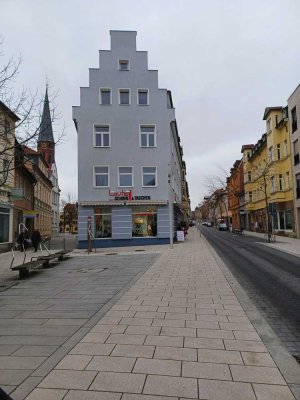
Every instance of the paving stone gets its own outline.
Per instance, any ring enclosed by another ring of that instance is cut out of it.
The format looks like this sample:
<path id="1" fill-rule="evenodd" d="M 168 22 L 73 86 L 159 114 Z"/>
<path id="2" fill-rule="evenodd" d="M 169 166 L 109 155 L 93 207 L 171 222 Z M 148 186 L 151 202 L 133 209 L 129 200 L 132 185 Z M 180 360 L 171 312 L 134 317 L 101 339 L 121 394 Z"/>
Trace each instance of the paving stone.
<path id="1" fill-rule="evenodd" d="M 197 321 L 186 321 L 186 327 L 188 328 L 192 328 L 209 329 L 216 329 L 216 330 L 220 328 L 219 323 L 220 322 L 212 321 L 199 320 Z"/>
<path id="2" fill-rule="evenodd" d="M 259 335 L 255 332 L 243 331 L 233 331 L 233 333 L 235 337 L 235 339 L 240 340 L 254 340 L 261 341 L 261 339 Z"/>
<path id="3" fill-rule="evenodd" d="M 134 394 L 124 393 L 122 396 L 122 400 L 178 400 L 177 397 L 173 397 L 155 396 L 139 394 Z"/>
<path id="4" fill-rule="evenodd" d="M 94 379 L 97 373 L 93 371 L 84 371 L 56 370 L 52 370 L 40 384 L 39 387 L 44 388 L 72 389 L 78 389 L 87 390 Z"/>
<path id="5" fill-rule="evenodd" d="M 193 399 L 198 398 L 197 380 L 193 378 L 162 376 L 148 375 L 146 381 L 143 391 L 143 394 L 159 395 L 164 396 L 172 396 L 188 398 Z"/>
<path id="6" fill-rule="evenodd" d="M 171 307 L 158 307 L 158 312 L 162 312 L 167 313 L 165 312 L 174 313 L 186 313 L 187 310 L 186 307 L 175 307 L 169 306 Z"/>
<path id="7" fill-rule="evenodd" d="M 199 399 L 216 400 L 256 400 L 254 393 L 250 384 L 248 383 L 233 382 L 201 379 L 199 379 L 198 382 L 199 395 Z"/>
<path id="8" fill-rule="evenodd" d="M 234 336 L 232 332 L 230 331 L 218 329 L 197 329 L 197 337 L 209 338 L 224 339 L 234 339 Z"/>
<path id="9" fill-rule="evenodd" d="M 127 327 L 127 325 L 114 325 L 104 324 L 106 325 L 97 324 L 92 328 L 90 332 L 93 333 L 102 333 L 100 332 L 107 333 L 124 333 Z"/>
<path id="10" fill-rule="evenodd" d="M 46 357 L 26 357 L 4 356 L 0 356 L 0 370 L 8 370 L 29 369 L 36 369 L 42 362 L 46 360 Z"/>
<path id="11" fill-rule="evenodd" d="M 121 396 L 121 393 L 116 393 L 102 392 L 92 391 L 70 390 L 64 400 L 120 400 Z"/>
<path id="12" fill-rule="evenodd" d="M 273 360 L 271 356 L 267 353 L 247 352 L 241 352 L 242 357 L 244 361 L 245 365 L 262 366 L 272 367 L 276 367 L 276 365 Z"/>
<path id="13" fill-rule="evenodd" d="M 295 399 L 289 388 L 286 386 L 273 385 L 257 384 L 253 384 L 253 388 L 257 398 L 257 400 L 295 400 Z"/>
<path id="14" fill-rule="evenodd" d="M 113 349 L 115 345 L 113 344 L 90 343 L 88 343 L 80 342 L 82 343 L 78 343 L 71 351 L 70 354 L 74 354 L 93 355 L 109 355 Z"/>
<path id="15" fill-rule="evenodd" d="M 285 381 L 277 368 L 265 367 L 247 366 L 231 365 L 230 367 L 232 375 L 234 381 L 239 381 L 255 383 L 265 383 L 270 384 L 285 385 Z"/>
<path id="16" fill-rule="evenodd" d="M 104 324 L 111 325 L 118 325 L 120 322 L 122 318 L 120 317 L 103 317 L 99 323 L 100 324 L 106 325 Z M 126 326 L 126 323 L 122 323 L 125 324 Z"/>
<path id="17" fill-rule="evenodd" d="M 222 364 L 211 363 L 189 362 L 183 361 L 182 366 L 182 376 L 186 377 L 190 377 L 206 379 L 228 380 L 232 381 L 230 370 L 228 365 Z"/>
<path id="18" fill-rule="evenodd" d="M 195 349 L 185 348 L 163 347 L 156 347 L 155 353 L 154 354 L 154 358 L 163 359 L 176 360 L 197 361 L 197 350 Z"/>
<path id="19" fill-rule="evenodd" d="M 2 344 L 4 345 L 0 345 L 0 356 L 6 356 L 16 352 L 20 347 L 20 345 L 6 345 Z"/>
<path id="20" fill-rule="evenodd" d="M 66 394 L 68 390 L 56 389 L 47 389 L 35 388 L 26 398 L 26 400 L 62 400 Z"/>
<path id="21" fill-rule="evenodd" d="M 152 320 L 150 317 L 149 319 L 145 318 L 122 318 L 120 323 L 123 325 L 136 325 L 147 326 L 151 326 L 152 322 Z"/>
<path id="22" fill-rule="evenodd" d="M 136 313 L 135 311 L 129 311 L 121 310 L 117 311 L 113 310 L 111 310 L 106 313 L 106 317 L 118 317 L 122 318 L 129 317 L 134 317 Z"/>
<path id="23" fill-rule="evenodd" d="M 34 335 L 26 336 L 16 335 L 13 335 L 9 336 L 0 336 L 0 344 L 10 344 L 31 345 L 62 345 L 68 338 L 68 336 L 40 336 Z"/>
<path id="24" fill-rule="evenodd" d="M 146 358 L 152 358 L 153 356 L 155 347 L 153 346 L 133 345 L 127 345 L 117 344 L 112 353 L 111 356 L 139 357 Z"/>
<path id="25" fill-rule="evenodd" d="M 79 355 L 66 355 L 62 360 L 55 368 L 56 369 L 60 369 L 79 370 L 84 370 L 85 368 L 91 360 L 93 356 Z"/>
<path id="26" fill-rule="evenodd" d="M 186 337 L 184 341 L 184 347 L 189 348 L 194 348 L 215 349 L 222 349 L 223 351 L 224 347 L 223 340 L 219 339 L 211 338 L 196 338 Z"/>
<path id="27" fill-rule="evenodd" d="M 136 361 L 136 358 L 118 357 L 100 356 L 96 356 L 92 358 L 91 362 L 87 365 L 85 369 L 88 370 L 100 371 L 121 372 L 131 372 L 134 365 Z"/>
<path id="28" fill-rule="evenodd" d="M 175 320 L 171 319 L 165 320 L 167 319 L 154 319 L 152 325 L 153 326 L 179 328 L 177 327 L 182 328 L 185 326 L 185 322 L 186 321 L 177 319 Z"/>
<path id="29" fill-rule="evenodd" d="M 24 356 L 36 356 L 40 357 L 41 356 L 45 356 L 47 357 L 54 353 L 57 350 L 58 346 L 23 346 L 19 347 L 18 350 L 13 353 L 13 356 L 19 356 L 17 357 Z"/>
<path id="30" fill-rule="evenodd" d="M 222 364 L 243 364 L 243 361 L 241 356 L 239 352 L 235 351 L 218 350 L 210 349 L 198 349 L 198 361 L 201 362 L 221 363 Z"/>
<path id="31" fill-rule="evenodd" d="M 147 336 L 144 344 L 147 345 L 165 346 L 174 347 L 183 347 L 183 337 L 178 337 L 172 336 L 174 337 L 169 336 L 165 336 L 161 335 L 162 336 Z"/>
<path id="32" fill-rule="evenodd" d="M 90 390 L 95 390 L 117 392 L 122 392 L 141 393 L 145 382 L 146 375 L 142 374 L 123 373 L 109 372 L 99 372 L 97 376 L 91 385 Z"/>
<path id="33" fill-rule="evenodd" d="M 2 386 L 6 385 L 9 386 L 13 386 L 21 384 L 33 371 L 34 370 L 18 370 L 16 369 L 12 370 L 6 369 L 8 370 L 1 370 L 0 377 L 0 385 Z"/>
<path id="34" fill-rule="evenodd" d="M 165 313 L 161 312 L 154 312 L 146 311 L 144 312 L 136 312 L 135 316 L 133 317 L 138 318 L 149 318 L 164 319 L 165 317 Z"/>
<path id="35" fill-rule="evenodd" d="M 253 352 L 261 352 L 259 353 L 267 352 L 267 350 L 265 346 L 262 342 L 257 341 L 245 340 L 224 340 L 225 348 L 228 350 L 248 351 Z"/>
<path id="36" fill-rule="evenodd" d="M 110 335 L 109 333 L 99 332 L 91 332 L 93 333 L 89 333 L 82 338 L 81 341 L 81 342 L 98 343 L 104 343 L 109 336 Z"/>
<path id="37" fill-rule="evenodd" d="M 128 326 L 124 333 L 127 334 L 135 334 L 154 335 L 159 335 L 161 331 L 161 327 L 145 326 Z"/>
<path id="38" fill-rule="evenodd" d="M 180 376 L 181 372 L 181 362 L 179 361 L 166 360 L 154 359 L 139 358 L 136 363 L 134 367 L 133 372 L 138 373 L 142 373 L 156 375 L 161 375 Z"/>
<path id="39" fill-rule="evenodd" d="M 125 344 L 138 344 L 136 345 L 142 344 L 144 343 L 146 336 L 147 335 L 132 334 L 134 335 L 126 334 L 111 334 L 106 341 L 106 343 Z"/>
<path id="40" fill-rule="evenodd" d="M 226 330 L 230 330 L 249 331 L 255 331 L 253 326 L 249 323 L 233 323 L 227 322 L 229 323 L 224 322 L 220 322 L 220 328 Z"/>
<path id="41" fill-rule="evenodd" d="M 162 327 L 161 334 L 162 335 L 167 336 L 171 336 L 190 337 L 196 337 L 196 329 L 192 328 L 188 328 L 172 327 Z"/>
<path id="42" fill-rule="evenodd" d="M 189 320 L 193 321 L 197 319 L 196 318 L 195 314 L 191 313 L 181 313 L 167 312 L 165 316 L 165 319 L 180 320 Z"/>

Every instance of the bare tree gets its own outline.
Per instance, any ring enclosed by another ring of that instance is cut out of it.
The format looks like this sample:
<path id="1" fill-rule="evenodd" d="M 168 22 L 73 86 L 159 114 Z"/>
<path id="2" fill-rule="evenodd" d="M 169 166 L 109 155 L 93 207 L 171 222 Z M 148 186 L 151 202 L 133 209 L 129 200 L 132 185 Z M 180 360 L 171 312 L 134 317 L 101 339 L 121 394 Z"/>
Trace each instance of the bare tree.
<path id="1" fill-rule="evenodd" d="M 0 187 L 13 178 L 13 171 L 18 165 L 15 156 L 16 150 L 18 146 L 35 146 L 41 129 L 41 114 L 44 96 L 40 95 L 37 91 L 33 93 L 29 90 L 23 89 L 20 93 L 16 93 L 14 89 L 14 85 L 20 72 L 21 61 L 20 57 L 16 59 L 12 57 L 0 67 Z M 51 106 L 52 104 L 51 115 L 52 123 L 62 117 L 58 114 L 55 99 L 58 95 L 57 91 L 53 96 L 51 93 Z M 64 136 L 64 128 L 57 136 L 57 142 L 61 142 Z M 3 59 L 3 53 L 0 51 L 0 64 Z M 4 39 L 0 36 L 0 47 Z M 30 156 L 27 160 L 30 161 Z"/>

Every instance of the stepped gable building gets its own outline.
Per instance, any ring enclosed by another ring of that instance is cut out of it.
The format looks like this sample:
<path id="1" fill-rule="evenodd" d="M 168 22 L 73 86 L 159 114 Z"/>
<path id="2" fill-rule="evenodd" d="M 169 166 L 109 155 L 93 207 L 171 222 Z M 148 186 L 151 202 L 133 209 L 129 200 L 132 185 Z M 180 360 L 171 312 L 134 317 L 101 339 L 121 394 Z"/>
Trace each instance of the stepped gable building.
<path id="1" fill-rule="evenodd" d="M 48 95 L 48 91 L 46 87 L 46 91 L 44 100 L 44 104 L 37 145 L 38 154 L 39 153 L 42 155 L 47 164 L 48 168 L 48 176 L 52 183 L 51 204 L 52 215 L 51 216 L 51 236 L 57 236 L 59 232 L 59 203 L 60 191 L 58 183 L 58 175 L 57 168 L 55 160 L 55 143 L 53 133 L 52 125 L 52 121 L 50 111 Z"/>
<path id="2" fill-rule="evenodd" d="M 188 197 L 187 188 L 182 182 L 185 177 L 185 170 L 172 100 L 171 91 L 158 88 L 158 71 L 148 69 L 147 51 L 136 51 L 136 31 L 111 31 L 111 50 L 100 50 L 100 67 L 89 69 L 89 86 L 80 88 L 80 106 L 73 106 L 73 117 L 78 135 L 78 247 L 87 248 L 88 230 L 92 235 L 96 247 L 166 243 L 173 239 L 176 226 L 183 220 L 182 191 L 183 186 Z"/>

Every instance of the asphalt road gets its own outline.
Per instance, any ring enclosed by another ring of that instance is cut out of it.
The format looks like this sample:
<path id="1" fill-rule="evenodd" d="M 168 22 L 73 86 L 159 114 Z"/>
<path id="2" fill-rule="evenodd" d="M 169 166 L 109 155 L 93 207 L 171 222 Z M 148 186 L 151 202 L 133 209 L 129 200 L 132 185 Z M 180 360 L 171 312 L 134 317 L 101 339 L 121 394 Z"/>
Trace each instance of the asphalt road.
<path id="1" fill-rule="evenodd" d="M 300 258 L 268 247 L 263 245 L 264 242 L 259 238 L 242 235 L 235 235 L 230 232 L 220 232 L 215 229 L 206 227 L 201 227 L 201 232 L 213 247 L 236 278 L 276 333 L 285 345 L 294 356 L 300 357 Z"/>

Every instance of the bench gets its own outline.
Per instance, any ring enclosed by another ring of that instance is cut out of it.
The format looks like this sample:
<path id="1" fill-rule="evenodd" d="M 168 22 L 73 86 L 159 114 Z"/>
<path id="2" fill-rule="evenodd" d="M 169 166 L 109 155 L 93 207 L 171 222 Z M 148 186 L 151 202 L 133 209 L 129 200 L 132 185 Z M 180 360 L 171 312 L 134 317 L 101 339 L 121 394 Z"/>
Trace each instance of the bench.
<path id="1" fill-rule="evenodd" d="M 243 233 L 243 229 L 237 228 L 232 228 L 232 232 L 233 234 L 237 234 L 242 235 Z"/>
<path id="2" fill-rule="evenodd" d="M 25 262 L 22 264 L 10 267 L 12 271 L 19 271 L 19 279 L 23 279 L 29 276 L 29 275 L 30 270 L 41 268 L 48 268 L 49 266 L 50 261 L 57 258 L 59 262 L 60 261 L 66 259 L 66 252 L 64 251 L 59 251 L 59 252 L 51 254 L 33 257 L 32 256 L 31 261 Z"/>

